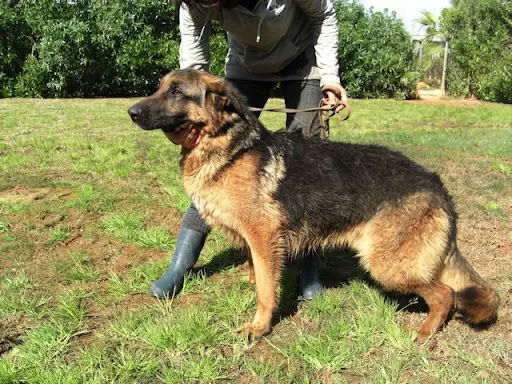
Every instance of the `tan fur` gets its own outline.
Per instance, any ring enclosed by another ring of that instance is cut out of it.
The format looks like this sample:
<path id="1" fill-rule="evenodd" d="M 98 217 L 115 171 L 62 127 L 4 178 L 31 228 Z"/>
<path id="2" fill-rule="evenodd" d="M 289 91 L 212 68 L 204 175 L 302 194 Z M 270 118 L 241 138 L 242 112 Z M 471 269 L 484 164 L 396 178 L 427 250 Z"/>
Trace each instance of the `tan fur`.
<path id="1" fill-rule="evenodd" d="M 429 308 L 429 313 L 427 318 L 421 327 L 418 333 L 418 341 L 423 342 L 433 335 L 446 321 L 454 305 L 454 292 L 452 288 L 439 282 L 433 282 L 433 283 L 416 288 L 415 293 L 424 298 Z"/>
<path id="2" fill-rule="evenodd" d="M 356 251 L 362 265 L 385 289 L 407 293 L 411 293 L 415 287 L 430 283 L 438 275 L 444 260 L 450 229 L 450 224 L 445 212 L 440 208 L 434 206 L 429 195 L 414 195 L 401 202 L 387 205 L 381 208 L 379 212 L 368 221 L 349 229 L 342 233 L 336 233 L 324 238 L 312 239 L 310 235 L 290 236 L 294 240 L 288 246 L 297 253 L 305 246 L 304 242 L 306 238 L 310 246 L 319 246 L 325 248 L 329 246 L 341 247 L 348 246 Z"/>
<path id="3" fill-rule="evenodd" d="M 389 205 L 383 208 L 368 224 L 365 235 L 357 245 L 363 250 L 361 254 L 361 263 L 382 286 L 386 289 L 407 293 L 411 292 L 415 287 L 432 282 L 439 272 L 441 266 L 446 253 L 446 248 L 450 229 L 449 220 L 443 210 L 434 205 L 429 195 L 413 195 L 398 204 Z"/>
<path id="4" fill-rule="evenodd" d="M 460 253 L 456 247 L 449 254 L 444 262 L 444 266 L 439 277 L 439 281 L 453 288 L 455 292 L 455 308 L 465 316 L 469 322 L 476 325 L 488 323 L 494 321 L 497 315 L 497 311 L 500 303 L 500 299 L 497 293 L 491 288 L 488 285 Z"/>

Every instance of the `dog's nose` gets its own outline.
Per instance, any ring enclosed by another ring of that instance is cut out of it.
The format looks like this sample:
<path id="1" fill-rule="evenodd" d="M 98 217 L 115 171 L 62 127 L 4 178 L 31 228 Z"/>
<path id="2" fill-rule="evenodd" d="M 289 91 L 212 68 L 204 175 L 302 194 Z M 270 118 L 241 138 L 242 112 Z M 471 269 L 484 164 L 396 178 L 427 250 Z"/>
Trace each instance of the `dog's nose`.
<path id="1" fill-rule="evenodd" d="M 128 109 L 128 112 L 130 116 L 133 121 L 137 121 L 140 117 L 142 114 L 142 109 L 140 106 L 134 105 Z"/>

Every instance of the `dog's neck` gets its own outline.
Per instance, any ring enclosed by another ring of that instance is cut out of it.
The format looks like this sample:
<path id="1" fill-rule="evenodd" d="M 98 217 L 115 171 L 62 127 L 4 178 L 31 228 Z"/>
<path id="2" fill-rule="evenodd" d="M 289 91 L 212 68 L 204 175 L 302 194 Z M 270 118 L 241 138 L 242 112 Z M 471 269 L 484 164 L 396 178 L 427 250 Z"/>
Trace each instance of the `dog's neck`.
<path id="1" fill-rule="evenodd" d="M 251 115 L 248 120 L 239 119 L 234 121 L 228 126 L 216 132 L 221 132 L 213 136 L 207 135 L 203 136 L 198 145 L 190 149 L 182 148 L 180 165 L 184 177 L 214 178 L 225 167 L 240 153 L 249 150 L 268 132 L 258 120 Z"/>

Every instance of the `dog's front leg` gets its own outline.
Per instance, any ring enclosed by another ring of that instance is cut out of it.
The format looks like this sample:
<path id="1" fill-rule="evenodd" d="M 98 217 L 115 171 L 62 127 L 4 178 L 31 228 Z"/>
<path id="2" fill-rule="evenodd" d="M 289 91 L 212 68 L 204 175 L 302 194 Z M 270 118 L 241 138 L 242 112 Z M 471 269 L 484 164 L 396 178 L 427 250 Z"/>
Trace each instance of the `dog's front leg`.
<path id="1" fill-rule="evenodd" d="M 252 228 L 248 237 L 247 242 L 250 248 L 256 281 L 257 303 L 257 310 L 253 321 L 244 325 L 241 331 L 247 334 L 249 341 L 255 341 L 271 331 L 272 318 L 277 305 L 277 292 L 280 279 L 282 264 L 284 256 L 284 247 L 280 246 L 280 239 L 278 235 L 279 231 L 272 231 L 259 225 L 257 228 Z"/>

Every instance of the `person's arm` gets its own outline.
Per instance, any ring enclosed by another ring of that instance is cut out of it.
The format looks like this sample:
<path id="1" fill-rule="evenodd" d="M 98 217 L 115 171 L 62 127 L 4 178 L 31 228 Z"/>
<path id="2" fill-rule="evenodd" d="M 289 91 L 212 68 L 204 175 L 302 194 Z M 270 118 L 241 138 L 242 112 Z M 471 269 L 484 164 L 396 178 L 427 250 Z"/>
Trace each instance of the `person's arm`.
<path id="1" fill-rule="evenodd" d="M 317 64 L 321 75 L 320 85 L 329 103 L 332 104 L 336 102 L 335 98 L 340 99 L 345 105 L 348 101 L 347 95 L 340 83 L 339 73 L 338 52 L 338 28 L 335 10 L 331 0 L 295 0 L 296 3 L 310 19 L 313 27 L 313 34 L 315 41 L 315 52 Z M 341 105 L 337 112 L 343 108 Z"/>
<path id="2" fill-rule="evenodd" d="M 211 21 L 209 17 L 208 11 L 199 7 L 190 7 L 183 3 L 180 8 L 179 13 L 179 25 L 181 41 L 180 46 L 180 69 L 191 68 L 201 70 L 208 71 L 209 67 L 209 39 L 211 32 Z"/>

